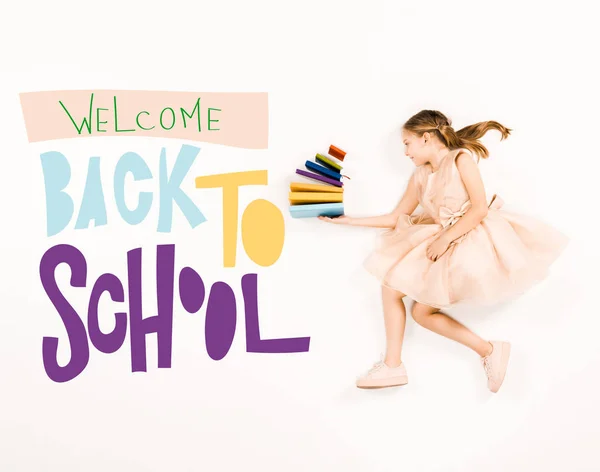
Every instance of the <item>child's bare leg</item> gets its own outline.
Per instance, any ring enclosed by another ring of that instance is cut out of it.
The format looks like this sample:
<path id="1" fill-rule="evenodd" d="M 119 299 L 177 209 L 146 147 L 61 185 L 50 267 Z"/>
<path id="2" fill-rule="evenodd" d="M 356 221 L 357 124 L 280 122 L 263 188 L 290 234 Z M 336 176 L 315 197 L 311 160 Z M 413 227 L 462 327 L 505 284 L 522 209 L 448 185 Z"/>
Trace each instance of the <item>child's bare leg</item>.
<path id="1" fill-rule="evenodd" d="M 386 351 L 385 362 L 389 367 L 397 367 L 402 363 L 401 355 L 406 323 L 406 310 L 403 300 L 404 294 L 385 286 L 382 286 L 382 295 L 387 347 Z"/>
<path id="2" fill-rule="evenodd" d="M 463 325 L 449 316 L 439 311 L 439 309 L 420 303 L 415 303 L 412 311 L 412 315 L 416 322 L 422 326 L 432 331 L 462 344 L 470 348 L 483 357 L 491 353 L 492 349 L 492 345 L 487 341 L 478 336 Z"/>

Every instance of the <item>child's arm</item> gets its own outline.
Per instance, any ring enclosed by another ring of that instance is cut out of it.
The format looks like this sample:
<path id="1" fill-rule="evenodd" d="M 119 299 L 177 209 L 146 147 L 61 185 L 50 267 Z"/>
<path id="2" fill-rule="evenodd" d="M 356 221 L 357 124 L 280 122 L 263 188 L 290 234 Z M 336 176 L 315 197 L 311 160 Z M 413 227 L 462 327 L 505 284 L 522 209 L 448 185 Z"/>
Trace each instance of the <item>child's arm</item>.
<path id="1" fill-rule="evenodd" d="M 319 217 L 322 220 L 338 224 L 342 224 L 356 226 L 384 228 L 394 228 L 401 214 L 411 215 L 418 206 L 418 200 L 415 181 L 414 176 L 409 180 L 406 190 L 402 198 L 394 210 L 390 213 L 378 216 L 370 217 L 353 217 L 343 216 L 335 218 Z"/>
<path id="2" fill-rule="evenodd" d="M 474 228 L 486 217 L 488 210 L 484 185 L 477 165 L 474 161 L 472 157 L 464 153 L 460 153 L 456 160 L 457 167 L 470 199 L 471 205 L 467 212 L 452 226 L 446 231 L 441 236 L 448 244 Z"/>

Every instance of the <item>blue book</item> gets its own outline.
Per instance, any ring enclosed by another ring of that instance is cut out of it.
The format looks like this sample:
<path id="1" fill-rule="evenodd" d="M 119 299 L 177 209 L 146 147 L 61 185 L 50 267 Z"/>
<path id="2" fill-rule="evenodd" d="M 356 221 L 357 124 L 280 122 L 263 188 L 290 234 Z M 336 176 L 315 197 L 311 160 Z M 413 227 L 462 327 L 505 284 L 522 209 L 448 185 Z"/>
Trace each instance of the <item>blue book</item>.
<path id="1" fill-rule="evenodd" d="M 307 160 L 305 164 L 306 168 L 312 171 L 316 172 L 320 174 L 336 180 L 341 181 L 342 175 L 339 173 L 322 166 L 311 161 Z"/>
<path id="2" fill-rule="evenodd" d="M 306 218 L 322 216 L 327 216 L 334 217 L 344 215 L 344 203 L 321 203 L 319 204 L 303 204 L 290 206 L 290 213 L 293 218 Z"/>

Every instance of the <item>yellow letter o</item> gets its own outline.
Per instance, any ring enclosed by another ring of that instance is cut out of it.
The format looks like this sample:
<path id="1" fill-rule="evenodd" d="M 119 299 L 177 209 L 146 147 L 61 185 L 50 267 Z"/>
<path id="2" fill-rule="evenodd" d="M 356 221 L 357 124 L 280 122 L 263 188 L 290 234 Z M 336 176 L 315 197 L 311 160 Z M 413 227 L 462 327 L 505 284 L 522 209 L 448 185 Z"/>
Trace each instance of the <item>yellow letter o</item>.
<path id="1" fill-rule="evenodd" d="M 257 264 L 264 267 L 267 267 L 275 263 L 279 258 L 283 249 L 283 245 L 285 237 L 285 228 L 283 215 L 277 206 L 266 200 L 262 199 L 258 199 L 251 202 L 246 208 L 242 216 L 241 226 L 242 234 L 242 241 L 247 255 Z"/>

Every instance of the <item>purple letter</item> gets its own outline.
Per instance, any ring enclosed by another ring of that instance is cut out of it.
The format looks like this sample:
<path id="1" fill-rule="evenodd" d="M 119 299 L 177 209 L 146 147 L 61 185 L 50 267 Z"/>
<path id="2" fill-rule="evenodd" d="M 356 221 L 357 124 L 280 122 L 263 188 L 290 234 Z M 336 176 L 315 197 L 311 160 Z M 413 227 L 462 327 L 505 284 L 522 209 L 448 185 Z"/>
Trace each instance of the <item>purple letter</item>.
<path id="1" fill-rule="evenodd" d="M 100 330 L 98 316 L 98 306 L 100 297 L 105 291 L 109 293 L 113 302 L 124 302 L 124 294 L 123 287 L 119 279 L 113 274 L 107 273 L 100 276 L 94 285 L 90 298 L 88 309 L 88 327 L 90 339 L 93 345 L 100 351 L 106 353 L 112 353 L 117 351 L 122 345 L 126 336 L 127 324 L 126 313 L 122 312 L 115 313 L 115 328 L 111 333 L 105 334 Z"/>
<path id="2" fill-rule="evenodd" d="M 185 266 L 180 272 L 179 279 L 179 295 L 184 309 L 190 313 L 194 313 L 198 312 L 204 302 L 205 294 L 205 288 L 202 279 L 194 269 Z"/>
<path id="3" fill-rule="evenodd" d="M 247 274 L 242 277 L 242 289 L 244 300 L 245 309 L 246 331 L 247 352 L 276 353 L 305 352 L 309 350 L 310 337 L 298 338 L 287 338 L 263 340 L 260 337 L 260 330 L 258 316 L 257 293 L 257 274 Z"/>
<path id="4" fill-rule="evenodd" d="M 77 248 L 69 245 L 56 245 L 46 251 L 40 262 L 40 276 L 42 284 L 49 298 L 55 307 L 65 327 L 69 339 L 71 355 L 70 361 L 63 367 L 59 366 L 57 358 L 58 344 L 58 338 L 44 336 L 42 346 L 44 368 L 50 379 L 56 382 L 66 382 L 78 376 L 85 368 L 89 360 L 89 349 L 85 327 L 78 314 L 65 298 L 58 287 L 54 276 L 56 267 L 63 262 L 67 263 L 71 270 L 71 277 L 70 284 L 74 287 L 85 287 L 86 281 L 87 267 L 85 257 Z"/>
<path id="5" fill-rule="evenodd" d="M 132 372 L 146 371 L 146 333 L 157 333 L 158 363 L 159 368 L 171 368 L 173 305 L 174 279 L 174 245 L 158 245 L 157 250 L 157 260 L 156 273 L 158 314 L 152 317 L 142 318 L 142 303 L 141 247 L 128 252 L 128 274 L 129 296 L 130 331 L 132 363 Z"/>
<path id="6" fill-rule="evenodd" d="M 231 288 L 225 282 L 217 282 L 211 287 L 206 314 L 205 327 L 205 340 L 208 354 L 214 360 L 220 360 L 226 356 L 231 346 L 235 332 L 236 324 L 236 303 L 235 296 Z"/>

